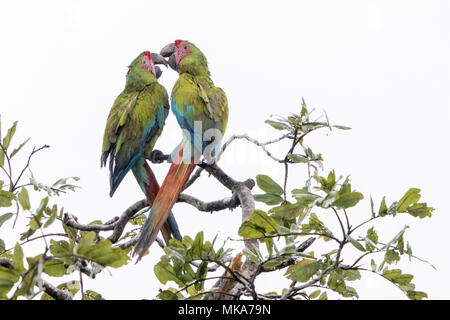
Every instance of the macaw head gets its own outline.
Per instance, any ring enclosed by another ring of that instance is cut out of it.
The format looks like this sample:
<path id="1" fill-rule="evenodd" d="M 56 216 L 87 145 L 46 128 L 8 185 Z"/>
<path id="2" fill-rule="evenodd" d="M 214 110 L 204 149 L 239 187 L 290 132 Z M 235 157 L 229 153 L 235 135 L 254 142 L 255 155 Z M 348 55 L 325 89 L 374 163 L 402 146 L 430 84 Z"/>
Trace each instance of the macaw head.
<path id="1" fill-rule="evenodd" d="M 156 53 L 152 53 L 149 51 L 144 51 L 142 56 L 140 60 L 140 69 L 145 71 L 150 72 L 157 78 L 161 77 L 162 71 L 158 66 L 154 66 L 157 64 L 164 64 L 167 68 L 167 63 L 164 58 L 160 55 Z"/>
<path id="2" fill-rule="evenodd" d="M 206 58 L 202 52 L 193 44 L 185 40 L 175 40 L 174 42 L 167 45 L 161 50 L 160 54 L 164 57 L 168 58 L 168 62 L 169 66 L 180 74 L 184 72 L 189 73 L 193 75 L 209 75 L 208 65 Z"/>
<path id="3" fill-rule="evenodd" d="M 129 67 L 127 75 L 127 80 L 133 83 L 139 82 L 148 83 L 154 81 L 160 77 L 163 71 L 155 64 L 164 64 L 167 68 L 167 61 L 160 55 L 156 53 L 152 53 L 149 51 L 144 51 L 136 58 L 134 60 Z"/>

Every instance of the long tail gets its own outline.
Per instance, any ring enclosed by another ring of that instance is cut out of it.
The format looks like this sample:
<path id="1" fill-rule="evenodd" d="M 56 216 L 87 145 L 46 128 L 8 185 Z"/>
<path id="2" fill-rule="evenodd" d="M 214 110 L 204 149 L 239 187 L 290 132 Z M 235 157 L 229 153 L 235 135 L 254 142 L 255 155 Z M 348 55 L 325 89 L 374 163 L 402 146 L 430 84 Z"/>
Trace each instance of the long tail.
<path id="1" fill-rule="evenodd" d="M 139 185 L 145 194 L 150 206 L 152 206 L 159 191 L 160 187 L 158 182 L 153 172 L 147 162 L 143 158 L 138 164 L 134 166 L 132 170 L 135 177 Z M 181 241 L 182 237 L 175 219 L 174 215 L 170 212 L 169 216 L 164 224 L 161 228 L 161 232 L 167 245 L 172 237 L 176 239 Z M 151 213 L 150 212 L 147 222 L 150 217 Z"/>
<path id="2" fill-rule="evenodd" d="M 166 177 L 155 199 L 149 215 L 142 229 L 140 238 L 136 246 L 133 254 L 138 253 L 139 256 L 137 262 L 139 261 L 156 238 L 158 232 L 169 217 L 170 212 L 178 197 L 181 192 L 184 185 L 191 174 L 195 167 L 194 161 L 191 163 L 187 163 L 183 162 L 179 164 L 173 162 Z M 182 152 L 182 149 L 178 152 Z"/>

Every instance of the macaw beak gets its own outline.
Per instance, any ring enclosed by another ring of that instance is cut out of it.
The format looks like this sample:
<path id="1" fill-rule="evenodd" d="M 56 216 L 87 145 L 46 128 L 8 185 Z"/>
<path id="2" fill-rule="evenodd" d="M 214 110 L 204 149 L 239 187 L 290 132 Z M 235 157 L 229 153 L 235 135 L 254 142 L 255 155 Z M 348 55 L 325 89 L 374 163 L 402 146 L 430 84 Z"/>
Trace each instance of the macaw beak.
<path id="1" fill-rule="evenodd" d="M 176 71 L 177 69 L 177 67 L 175 59 L 175 54 L 174 56 L 175 50 L 175 44 L 173 43 L 171 43 L 167 45 L 162 49 L 161 48 L 160 54 L 164 57 L 169 57 L 168 61 L 167 61 L 169 66 L 174 70 Z"/>
<path id="2" fill-rule="evenodd" d="M 151 53 L 151 57 L 154 64 L 164 64 L 166 67 L 166 69 L 168 64 L 167 62 L 164 58 L 164 57 L 159 54 L 155 53 Z"/>
<path id="3" fill-rule="evenodd" d="M 164 57 L 169 57 L 171 55 L 175 52 L 175 44 L 173 43 L 171 43 L 165 46 L 165 47 L 161 49 L 160 54 Z"/>
<path id="4" fill-rule="evenodd" d="M 155 75 L 158 80 L 162 74 L 162 71 L 160 67 L 159 66 L 155 66 L 155 73 L 156 73 Z"/>

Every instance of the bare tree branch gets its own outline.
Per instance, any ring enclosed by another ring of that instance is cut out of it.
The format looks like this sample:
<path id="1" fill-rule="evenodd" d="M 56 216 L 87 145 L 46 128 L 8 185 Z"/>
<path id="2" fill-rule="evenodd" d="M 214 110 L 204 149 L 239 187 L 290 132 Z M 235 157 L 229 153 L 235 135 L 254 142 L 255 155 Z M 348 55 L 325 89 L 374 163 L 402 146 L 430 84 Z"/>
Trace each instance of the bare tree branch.
<path id="1" fill-rule="evenodd" d="M 192 196 L 185 194 L 180 194 L 178 198 L 177 202 L 183 202 L 189 204 L 193 206 L 200 211 L 207 212 L 220 211 L 226 209 L 232 209 L 237 207 L 240 203 L 239 198 L 237 193 L 234 193 L 231 197 L 218 200 L 210 202 L 204 202 Z"/>
<path id="2" fill-rule="evenodd" d="M 61 290 L 55 287 L 51 284 L 48 282 L 43 280 L 42 283 L 43 290 L 50 296 L 56 300 L 72 300 L 73 298 L 71 294 L 64 290 Z"/>
<path id="3" fill-rule="evenodd" d="M 116 243 L 119 239 L 122 234 L 124 229 L 125 229 L 126 225 L 131 218 L 135 216 L 136 213 L 145 208 L 148 207 L 148 203 L 146 199 L 144 199 L 135 203 L 124 211 L 119 219 L 115 222 L 113 227 L 114 231 L 113 232 L 108 238 L 112 243 Z"/>
<path id="4" fill-rule="evenodd" d="M 255 139 L 250 137 L 248 134 L 244 134 L 238 135 L 239 134 L 234 134 L 224 143 L 216 158 L 218 162 L 220 158 L 226 149 L 234 140 L 239 139 L 244 139 L 262 148 L 265 153 L 271 158 L 275 161 L 282 163 L 284 160 L 278 158 L 272 155 L 272 153 L 264 146 L 278 142 L 286 138 L 288 138 L 291 136 L 288 134 L 286 134 L 276 139 L 272 140 L 262 143 Z"/>
<path id="5" fill-rule="evenodd" d="M 283 269 L 291 265 L 295 264 L 296 260 L 297 259 L 292 258 L 285 261 L 279 265 L 274 268 L 268 269 L 264 268 L 261 263 L 258 273 L 258 274 L 262 272 L 270 272 L 278 270 Z M 316 238 L 312 237 L 310 237 L 299 245 L 296 249 L 296 252 L 304 252 L 308 247 L 312 245 Z"/>
<path id="6" fill-rule="evenodd" d="M 48 282 L 44 280 L 41 279 L 35 283 L 38 285 L 38 282 L 42 287 L 43 291 L 56 300 L 72 300 L 72 295 L 67 292 L 63 290 L 58 289 Z M 0 266 L 10 269 L 14 269 L 13 262 L 12 260 L 7 258 L 1 257 L 0 260 Z"/>

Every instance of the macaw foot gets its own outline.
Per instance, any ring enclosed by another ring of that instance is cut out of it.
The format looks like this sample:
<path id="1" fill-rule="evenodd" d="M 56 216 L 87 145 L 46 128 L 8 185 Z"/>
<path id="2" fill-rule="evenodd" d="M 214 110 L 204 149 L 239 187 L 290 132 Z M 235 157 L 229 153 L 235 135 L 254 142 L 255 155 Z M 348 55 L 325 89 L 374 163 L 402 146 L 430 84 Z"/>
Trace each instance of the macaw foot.
<path id="1" fill-rule="evenodd" d="M 169 156 L 164 154 L 159 150 L 153 150 L 150 156 L 150 161 L 153 163 L 161 163 L 167 160 L 168 160 Z"/>

